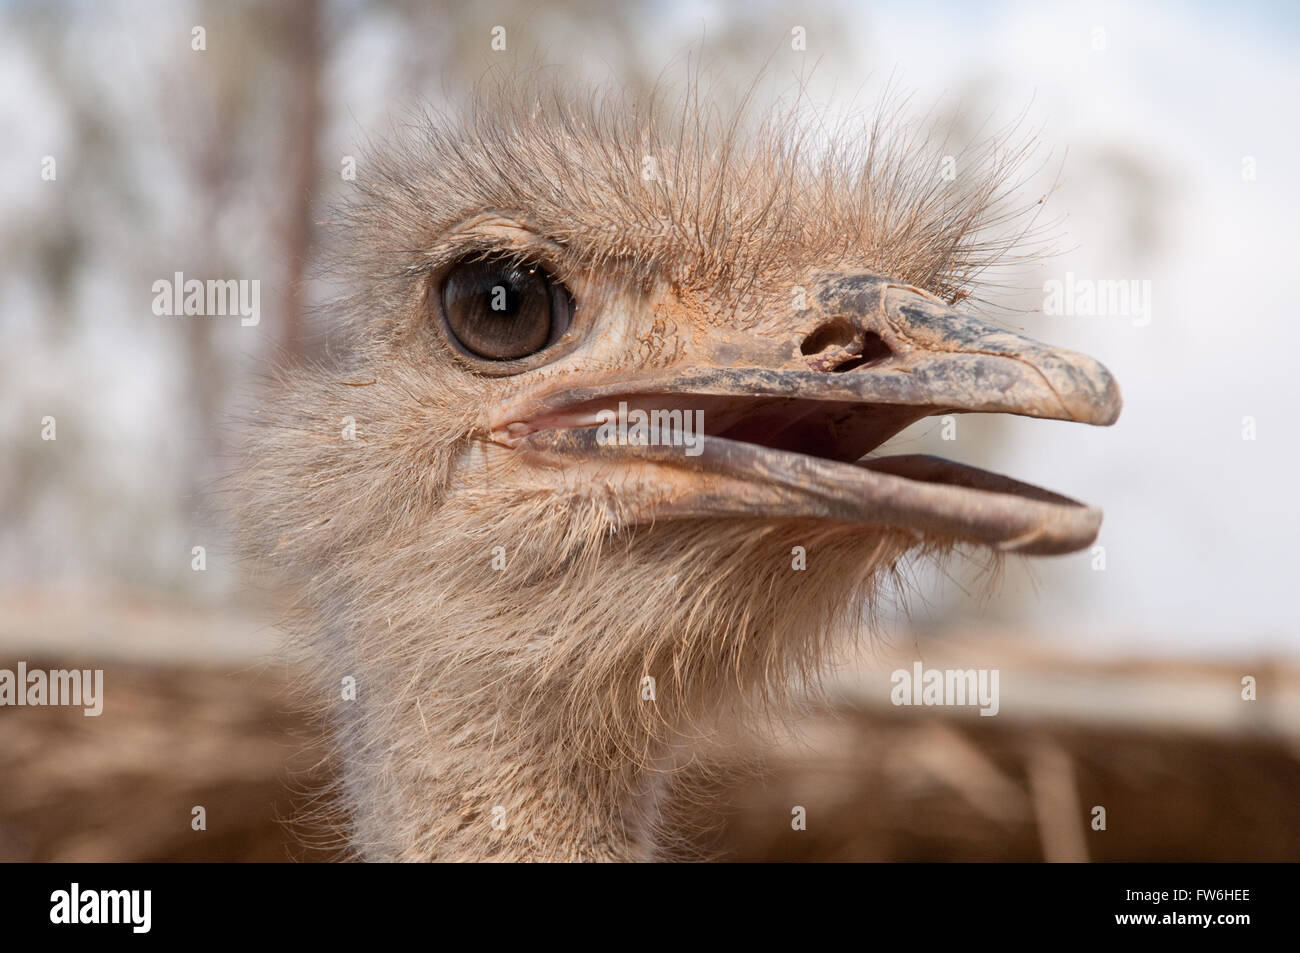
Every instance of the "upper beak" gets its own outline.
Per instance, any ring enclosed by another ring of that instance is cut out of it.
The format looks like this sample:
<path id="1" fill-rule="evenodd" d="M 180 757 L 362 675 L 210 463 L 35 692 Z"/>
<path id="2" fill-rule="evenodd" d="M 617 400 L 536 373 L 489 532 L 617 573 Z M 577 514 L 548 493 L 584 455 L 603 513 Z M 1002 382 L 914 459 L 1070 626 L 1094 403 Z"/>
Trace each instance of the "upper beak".
<path id="1" fill-rule="evenodd" d="M 527 447 L 550 458 L 652 468 L 660 489 L 651 516 L 757 515 L 827 519 L 911 529 L 919 533 L 981 542 L 999 549 L 1041 554 L 1073 551 L 1091 544 L 1101 523 L 1101 511 L 1009 478 L 930 457 L 859 458 L 922 416 L 988 411 L 1109 426 L 1117 419 L 1122 404 L 1118 387 L 1104 366 L 1084 355 L 1051 347 L 957 311 L 922 290 L 862 272 L 817 275 L 803 309 L 781 324 L 793 330 L 783 335 L 730 331 L 715 336 L 710 353 L 669 371 L 593 380 L 516 405 L 494 430 L 501 442 Z M 670 411 L 702 411 L 703 432 L 696 454 L 682 453 L 683 440 L 667 431 L 639 445 L 610 445 L 593 425 L 620 403 L 628 410 L 662 411 L 661 421 L 678 421 Z"/>
<path id="2" fill-rule="evenodd" d="M 859 398 L 893 404 L 904 403 L 969 412 L 998 412 L 1103 425 L 1115 423 L 1122 403 L 1118 387 L 1105 367 L 1086 355 L 1041 344 L 1030 337 L 996 327 L 950 307 L 924 291 L 866 274 L 824 277 L 811 309 L 820 319 L 819 329 L 852 329 L 852 342 L 842 348 L 844 357 L 875 345 L 880 363 L 872 373 L 854 381 Z M 835 347 L 809 362 L 816 368 L 836 372 L 845 366 Z"/>

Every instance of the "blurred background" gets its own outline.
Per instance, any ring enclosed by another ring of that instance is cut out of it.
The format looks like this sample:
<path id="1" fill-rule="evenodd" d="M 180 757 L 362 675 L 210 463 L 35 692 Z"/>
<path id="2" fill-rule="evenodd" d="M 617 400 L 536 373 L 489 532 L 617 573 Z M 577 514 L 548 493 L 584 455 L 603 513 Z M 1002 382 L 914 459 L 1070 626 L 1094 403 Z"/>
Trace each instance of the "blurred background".
<path id="1" fill-rule="evenodd" d="M 1016 121 L 1041 142 L 1020 188 L 1026 207 L 1045 197 L 1040 219 L 1053 254 L 991 275 L 992 316 L 1044 340 L 1099 357 L 1125 390 L 1124 417 L 1108 431 L 1019 419 L 960 417 L 951 442 L 936 419 L 909 429 L 886 449 L 951 455 L 1103 506 L 1107 515 L 1097 549 L 1048 561 L 1008 563 L 992 589 L 978 559 L 915 569 L 908 606 L 886 606 L 882 630 L 837 673 L 830 701 L 810 712 L 799 738 L 769 754 L 770 778 L 728 791 L 718 850 L 735 858 L 1115 860 L 1300 859 L 1300 641 L 1292 591 L 1298 514 L 1295 365 L 1300 323 L 1291 317 L 1300 139 L 1283 106 L 1300 98 L 1300 11 L 1293 5 L 915 2 L 844 3 L 348 2 L 9 2 L 0 2 L 0 441 L 0 666 L 105 668 L 106 713 L 0 707 L 0 859 L 327 859 L 334 843 L 319 818 L 288 823 L 330 769 L 312 724 L 293 706 L 266 595 L 250 586 L 229 554 L 229 525 L 210 501 L 241 395 L 274 365 L 323 355 L 329 340 L 309 315 L 323 293 L 311 277 L 321 218 L 350 185 L 341 170 L 422 103 L 454 106 L 492 64 L 551 63 L 566 73 L 645 89 L 699 56 L 712 70 L 716 100 L 734 100 L 765 67 L 765 89 L 805 84 L 812 105 L 868 110 L 888 89 L 906 95 L 908 111 L 960 140 Z M 889 672 L 920 658 L 926 666 L 1000 669 L 1000 717 L 888 705 Z M 156 316 L 153 283 L 173 276 L 259 279 L 262 320 Z M 1149 281 L 1149 315 L 1044 314 L 1044 283 L 1067 279 Z M 829 822 L 790 832 L 791 799 Z M 190 830 L 194 804 L 208 806 L 208 831 Z M 1107 806 L 1108 830 L 1087 826 L 1093 805 Z M 1257 699 L 1242 700 L 1244 677 L 1256 679 Z"/>

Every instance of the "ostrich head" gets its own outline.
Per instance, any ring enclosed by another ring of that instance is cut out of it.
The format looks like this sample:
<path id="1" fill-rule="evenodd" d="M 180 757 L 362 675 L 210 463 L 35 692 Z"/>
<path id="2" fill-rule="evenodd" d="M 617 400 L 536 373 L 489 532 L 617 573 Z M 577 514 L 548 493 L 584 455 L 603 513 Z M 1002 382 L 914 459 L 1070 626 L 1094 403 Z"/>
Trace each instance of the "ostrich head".
<path id="1" fill-rule="evenodd" d="M 288 370 L 261 403 L 244 486 L 252 551 L 268 559 L 299 594 L 293 625 L 337 730 L 350 844 L 364 858 L 620 859 L 656 856 L 664 790 L 694 744 L 814 675 L 835 639 L 859 631 L 877 585 L 906 556 L 969 544 L 999 552 L 1062 554 L 1090 544 L 1100 523 L 1099 511 L 1021 482 L 932 457 L 866 457 L 899 430 L 927 415 L 985 411 L 1109 425 L 1121 407 L 1117 387 L 1099 363 L 992 325 L 953 307 L 977 272 L 1007 249 L 985 238 L 1004 196 L 1005 168 L 946 182 L 912 144 L 890 144 L 885 127 L 822 136 L 788 118 L 725 122 L 692 100 L 679 107 L 515 86 L 485 93 L 457 119 L 431 118 L 359 164 L 356 195 L 341 218 L 336 270 L 345 282 L 347 356 L 335 366 Z"/>

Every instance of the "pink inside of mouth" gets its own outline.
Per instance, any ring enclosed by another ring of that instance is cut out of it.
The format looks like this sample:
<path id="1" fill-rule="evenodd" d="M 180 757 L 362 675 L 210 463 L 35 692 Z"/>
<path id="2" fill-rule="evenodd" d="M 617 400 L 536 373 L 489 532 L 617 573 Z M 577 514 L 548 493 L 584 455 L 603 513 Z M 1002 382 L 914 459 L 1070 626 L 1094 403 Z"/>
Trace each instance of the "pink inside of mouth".
<path id="1" fill-rule="evenodd" d="M 543 414 L 524 422 L 512 422 L 504 429 L 508 443 L 535 431 L 597 426 L 602 412 L 614 414 L 642 411 L 702 413 L 703 434 L 838 462 L 854 462 L 915 421 L 936 412 L 934 408 L 781 398 L 758 398 L 709 395 L 631 394 L 614 399 L 602 399 Z"/>

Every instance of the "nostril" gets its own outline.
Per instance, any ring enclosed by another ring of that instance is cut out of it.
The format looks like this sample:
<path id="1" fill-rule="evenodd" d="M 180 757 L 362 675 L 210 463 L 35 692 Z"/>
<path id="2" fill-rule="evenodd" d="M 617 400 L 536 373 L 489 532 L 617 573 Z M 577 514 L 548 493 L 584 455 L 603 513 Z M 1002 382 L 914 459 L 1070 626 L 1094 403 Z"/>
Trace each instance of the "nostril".
<path id="1" fill-rule="evenodd" d="M 866 332 L 863 339 L 860 354 L 831 368 L 832 372 L 844 372 L 891 357 L 893 352 L 877 332 Z"/>
<path id="2" fill-rule="evenodd" d="M 819 371 L 841 373 L 888 358 L 894 352 L 877 332 L 861 330 L 847 318 L 837 317 L 819 326 L 801 343 L 801 351 L 812 368 Z"/>
<path id="3" fill-rule="evenodd" d="M 857 336 L 857 328 L 847 319 L 840 316 L 818 326 L 801 344 L 801 353 L 805 355 L 815 355 L 832 348 L 845 348 L 852 344 Z"/>

